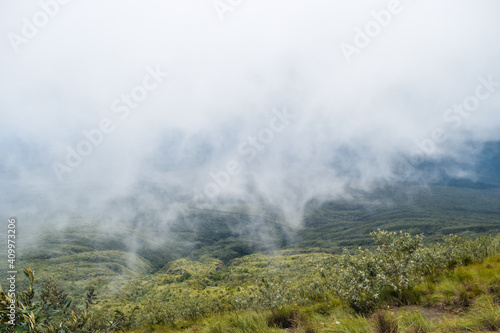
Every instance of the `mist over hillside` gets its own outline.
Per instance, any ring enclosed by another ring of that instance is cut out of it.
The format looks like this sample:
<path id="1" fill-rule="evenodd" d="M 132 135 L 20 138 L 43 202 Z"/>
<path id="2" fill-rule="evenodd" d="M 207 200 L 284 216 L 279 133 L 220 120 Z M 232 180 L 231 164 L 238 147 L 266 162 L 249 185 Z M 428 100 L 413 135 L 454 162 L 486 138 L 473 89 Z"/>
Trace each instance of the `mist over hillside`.
<path id="1" fill-rule="evenodd" d="M 5 218 L 16 216 L 24 233 L 42 234 L 47 225 L 57 225 L 58 231 L 72 225 L 78 216 L 97 220 L 119 233 L 122 224 L 158 243 L 174 242 L 177 233 L 195 233 L 224 218 L 207 217 L 208 212 L 242 215 L 238 223 L 219 231 L 228 237 L 249 235 L 251 250 L 266 242 L 280 248 L 294 242 L 294 231 L 309 225 L 312 207 L 326 207 L 333 202 L 357 203 L 364 207 L 412 207 L 422 191 L 435 191 L 437 185 L 461 189 L 491 190 L 488 196 L 500 185 L 500 93 L 499 47 L 495 36 L 500 27 L 495 15 L 500 6 L 487 0 L 472 3 L 440 2 L 401 2 L 393 8 L 383 1 L 341 2 L 309 1 L 268 4 L 262 1 L 246 3 L 223 12 L 220 7 L 190 2 L 175 3 L 152 0 L 143 3 L 110 1 L 73 2 L 48 8 L 34 3 L 3 3 L 1 30 L 4 36 L 1 55 L 0 126 L 0 206 Z M 50 22 L 42 27 L 36 20 L 50 10 Z M 188 248 L 196 249 L 204 240 L 192 239 Z"/>
<path id="2" fill-rule="evenodd" d="M 0 1 L 0 229 L 0 332 L 234 332 L 472 332 L 500 330 L 500 80 L 500 1 L 321 0 L 251 1 L 238 0 L 176 1 L 170 0 Z"/>

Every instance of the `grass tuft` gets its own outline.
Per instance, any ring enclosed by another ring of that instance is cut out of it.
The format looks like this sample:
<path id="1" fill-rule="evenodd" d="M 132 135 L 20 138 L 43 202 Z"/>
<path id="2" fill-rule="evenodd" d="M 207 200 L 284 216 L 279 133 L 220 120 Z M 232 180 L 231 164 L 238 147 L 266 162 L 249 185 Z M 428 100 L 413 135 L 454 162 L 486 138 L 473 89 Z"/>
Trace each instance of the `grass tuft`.
<path id="1" fill-rule="evenodd" d="M 397 319 L 391 314 L 389 312 L 383 311 L 379 311 L 374 314 L 374 320 L 375 332 L 378 333 L 397 333 L 399 327 Z"/>

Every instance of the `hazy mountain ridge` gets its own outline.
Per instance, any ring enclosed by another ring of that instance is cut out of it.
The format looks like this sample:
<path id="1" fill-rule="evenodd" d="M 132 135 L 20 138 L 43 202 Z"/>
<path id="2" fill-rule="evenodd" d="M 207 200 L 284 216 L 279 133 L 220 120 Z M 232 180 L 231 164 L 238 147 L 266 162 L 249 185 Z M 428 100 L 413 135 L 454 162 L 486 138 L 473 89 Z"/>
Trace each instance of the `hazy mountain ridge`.
<path id="1" fill-rule="evenodd" d="M 355 193 L 351 198 L 336 201 L 309 203 L 304 212 L 302 225 L 293 228 L 281 217 L 264 208 L 262 216 L 241 206 L 215 207 L 211 209 L 196 209 L 188 210 L 176 220 L 159 221 L 148 226 L 147 222 L 138 225 L 135 218 L 128 222 L 107 221 L 103 223 L 99 218 L 78 218 L 67 222 L 66 227 L 52 228 L 47 224 L 47 230 L 59 230 L 45 233 L 40 237 L 23 243 L 19 251 L 18 267 L 31 265 L 38 272 L 41 279 L 51 275 L 60 278 L 61 283 L 71 285 L 67 290 L 77 294 L 82 293 L 91 282 L 102 287 L 114 281 L 150 274 L 164 267 L 170 262 L 185 257 L 197 260 L 210 257 L 218 259 L 227 264 L 234 259 L 258 252 L 271 253 L 277 250 L 286 250 L 297 253 L 308 252 L 323 252 L 338 253 L 345 247 L 369 246 L 373 244 L 369 233 L 378 229 L 399 231 L 403 230 L 415 234 L 424 234 L 426 241 L 433 241 L 449 233 L 471 235 L 500 233 L 500 189 L 479 189 L 436 186 L 432 187 L 418 187 L 409 192 L 401 188 L 386 188 L 377 193 Z"/>

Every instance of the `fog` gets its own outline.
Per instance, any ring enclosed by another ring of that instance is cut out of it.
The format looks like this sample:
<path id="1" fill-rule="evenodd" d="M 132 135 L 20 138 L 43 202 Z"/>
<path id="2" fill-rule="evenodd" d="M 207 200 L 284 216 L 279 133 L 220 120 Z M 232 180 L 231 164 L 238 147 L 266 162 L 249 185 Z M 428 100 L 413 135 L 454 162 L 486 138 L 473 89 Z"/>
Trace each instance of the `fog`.
<path id="1" fill-rule="evenodd" d="M 115 0 L 45 1 L 5 1 L 0 4 L 1 53 L 0 58 L 0 159 L 1 208 L 5 218 L 14 216 L 36 224 L 59 214 L 99 216 L 120 219 L 134 218 L 137 208 L 157 211 L 166 222 L 184 207 L 211 207 L 224 204 L 268 205 L 280 209 L 289 223 L 299 224 L 304 204 L 314 198 L 328 200 L 348 196 L 353 190 L 368 191 L 380 185 L 408 181 L 433 182 L 414 170 L 427 161 L 444 164 L 448 176 L 476 178 L 474 164 L 485 144 L 500 140 L 500 45 L 498 41 L 500 3 L 492 0 L 468 1 L 323 1 L 176 1 L 164 0 L 120 1 Z"/>

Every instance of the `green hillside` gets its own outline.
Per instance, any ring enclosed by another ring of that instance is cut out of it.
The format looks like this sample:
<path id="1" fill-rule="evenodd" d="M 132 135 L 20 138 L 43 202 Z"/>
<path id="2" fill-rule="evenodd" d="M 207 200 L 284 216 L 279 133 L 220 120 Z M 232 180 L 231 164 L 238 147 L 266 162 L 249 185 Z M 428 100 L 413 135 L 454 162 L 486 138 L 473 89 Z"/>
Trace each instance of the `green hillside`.
<path id="1" fill-rule="evenodd" d="M 371 198 L 370 195 L 358 195 L 356 199 L 324 203 L 315 208 L 308 211 L 304 218 L 304 228 L 297 232 L 297 242 L 295 246 L 301 248 L 313 247 L 326 248 L 338 248 L 370 244 L 369 232 L 379 229 L 388 230 L 402 230 L 415 234 L 423 234 L 427 236 L 429 241 L 437 239 L 441 236 L 449 234 L 467 234 L 496 233 L 500 232 L 500 189 L 475 189 L 433 186 L 435 187 L 414 187 L 412 191 L 405 191 L 396 189 L 390 189 L 375 198 Z"/>
<path id="2" fill-rule="evenodd" d="M 80 217 L 67 221 L 64 228 L 48 222 L 43 230 L 52 230 L 38 235 L 26 235 L 24 242 L 19 245 L 18 264 L 26 266 L 31 265 L 45 279 L 49 274 L 68 282 L 67 290 L 74 295 L 83 293 L 85 284 L 93 283 L 102 286 L 119 277 L 131 277 L 142 276 L 161 269 L 170 262 L 185 257 L 195 261 L 208 256 L 228 264 L 234 259 L 254 253 L 271 253 L 276 250 L 286 250 L 290 253 L 322 252 L 339 253 L 346 247 L 351 248 L 374 245 L 369 233 L 378 229 L 393 231 L 401 230 L 415 234 L 425 234 L 425 241 L 431 242 L 451 233 L 472 236 L 478 234 L 496 234 L 500 232 L 500 189 L 477 189 L 450 187 L 416 187 L 406 188 L 386 188 L 374 194 L 356 193 L 349 199 L 319 203 L 309 202 L 304 212 L 303 223 L 301 227 L 291 227 L 280 214 L 268 208 L 248 210 L 239 206 L 222 206 L 218 209 L 193 209 L 182 215 L 179 219 L 154 226 L 132 222 L 109 221 L 96 218 Z"/>
<path id="3" fill-rule="evenodd" d="M 471 240 L 456 236 L 446 237 L 443 242 L 424 245 L 421 237 L 402 233 L 379 232 L 371 234 L 378 247 L 364 250 L 360 249 L 337 255 L 324 253 L 290 254 L 286 251 L 272 255 L 255 254 L 236 259 L 226 266 L 221 260 L 205 257 L 198 260 L 181 259 L 174 261 L 155 273 L 129 279 L 106 293 L 96 293 L 91 285 L 79 306 L 72 305 L 58 282 L 36 283 L 30 270 L 25 273 L 31 279 L 26 291 L 21 292 L 17 302 L 19 322 L 30 332 L 39 331 L 28 326 L 37 324 L 40 332 L 114 332 L 120 331 L 141 332 L 286 332 L 385 332 L 416 332 L 495 331 L 500 329 L 500 237 L 481 237 Z M 0 294 L 0 312 L 5 311 L 9 299 Z"/>
<path id="4" fill-rule="evenodd" d="M 308 322 L 315 322 L 315 307 L 326 308 L 319 316 L 330 315 L 339 306 L 350 310 L 340 315 L 368 329 L 370 324 L 352 315 L 351 309 L 359 310 L 360 305 L 349 301 L 350 291 L 340 295 L 335 291 L 340 282 L 328 278 L 336 275 L 342 265 L 341 254 L 346 248 L 354 254 L 360 246 L 376 252 L 375 242 L 370 233 L 377 230 L 402 231 L 419 236 L 429 258 L 441 252 L 440 260 L 469 252 L 472 257 L 461 258 L 461 263 L 480 262 L 487 253 L 480 249 L 486 238 L 468 241 L 482 235 L 498 235 L 500 231 L 500 191 L 495 188 L 466 188 L 437 187 L 388 188 L 376 194 L 354 193 L 351 197 L 329 202 L 309 202 L 305 207 L 302 226 L 293 227 L 276 211 L 268 207 L 249 211 L 243 206 L 222 206 L 211 209 L 191 209 L 176 220 L 150 225 L 146 223 L 111 221 L 87 217 L 71 218 L 62 227 L 59 223 L 47 224 L 45 230 L 52 230 L 38 235 L 28 235 L 18 247 L 17 267 L 31 267 L 39 283 L 46 283 L 50 276 L 60 289 L 81 304 L 91 290 L 98 295 L 99 303 L 95 305 L 92 319 L 103 324 L 106 318 L 113 318 L 123 327 L 149 329 L 145 331 L 187 328 L 194 323 L 201 323 L 200 331 L 218 332 L 209 318 L 223 322 L 231 319 L 223 313 L 230 311 L 242 311 L 243 315 L 267 327 L 260 331 L 277 331 L 267 325 L 268 311 L 282 307 L 291 311 L 305 311 Z M 417 300 L 404 299 L 388 292 L 389 306 L 411 304 L 420 306 L 424 300 L 441 304 L 443 299 L 421 294 Z M 442 250 L 458 245 L 462 252 L 447 256 Z M 465 238 L 448 238 L 447 243 L 441 243 L 444 235 L 461 235 Z M 5 263 L 1 263 L 1 279 L 5 280 Z M 378 308 L 378 301 L 368 307 L 370 313 Z M 439 269 L 441 275 L 449 266 Z M 460 264 L 449 260 L 451 266 Z"/>

